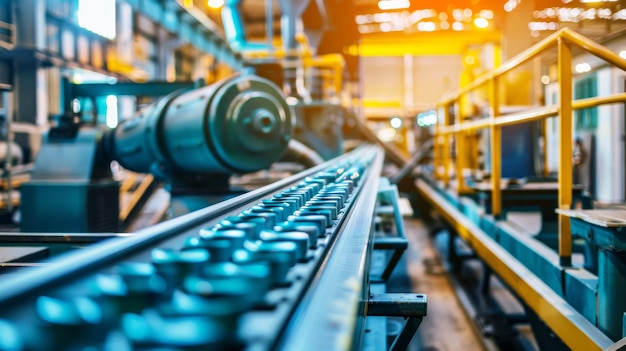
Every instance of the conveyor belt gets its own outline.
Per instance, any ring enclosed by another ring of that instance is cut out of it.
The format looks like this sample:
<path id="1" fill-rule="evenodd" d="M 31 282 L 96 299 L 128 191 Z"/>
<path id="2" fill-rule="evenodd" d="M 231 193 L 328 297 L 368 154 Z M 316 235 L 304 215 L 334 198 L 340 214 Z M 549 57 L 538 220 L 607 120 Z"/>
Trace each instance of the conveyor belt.
<path id="1" fill-rule="evenodd" d="M 340 285 L 337 279 L 356 279 L 355 283 L 366 284 L 368 256 L 372 246 L 370 229 L 383 156 L 379 148 L 367 146 L 276 183 L 210 207 L 138 232 L 129 238 L 111 240 L 63 257 L 53 264 L 3 279 L 0 284 L 0 350 L 165 350 L 268 350 L 278 346 L 286 326 L 309 317 L 305 315 L 330 307 L 325 302 L 310 296 L 324 286 Z M 326 330 L 325 337 L 339 339 L 356 333 L 358 305 L 368 288 L 348 286 L 347 297 L 354 305 L 346 311 L 355 314 L 340 328 Z M 343 262 L 351 262 L 338 276 L 332 267 L 338 259 Z M 346 250 L 351 241 L 363 246 Z M 303 299 L 308 302 L 305 310 L 298 307 Z"/>

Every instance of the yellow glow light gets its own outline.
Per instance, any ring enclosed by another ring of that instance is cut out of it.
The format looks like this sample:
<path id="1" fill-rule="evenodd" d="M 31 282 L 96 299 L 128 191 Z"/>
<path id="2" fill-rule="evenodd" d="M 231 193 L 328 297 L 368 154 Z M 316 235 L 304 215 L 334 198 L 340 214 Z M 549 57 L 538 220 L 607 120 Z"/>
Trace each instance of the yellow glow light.
<path id="1" fill-rule="evenodd" d="M 377 133 L 378 138 L 382 141 L 385 142 L 392 142 L 396 135 L 396 129 L 392 128 L 381 128 Z"/>
<path id="2" fill-rule="evenodd" d="M 211 8 L 217 9 L 223 7 L 224 5 L 224 0 L 208 0 L 208 1 L 207 5 Z"/>
<path id="3" fill-rule="evenodd" d="M 588 72 L 591 70 L 591 66 L 588 63 L 584 62 L 582 63 L 580 63 L 575 66 L 575 71 L 578 73 L 583 73 Z"/>
<path id="4" fill-rule="evenodd" d="M 489 26 L 489 22 L 487 19 L 480 17 L 478 17 L 474 19 L 474 25 L 478 28 L 479 28 L 483 29 L 488 27 Z"/>
<path id="5" fill-rule="evenodd" d="M 390 124 L 393 128 L 397 129 L 401 127 L 402 125 L 402 119 L 399 117 L 394 117 L 390 120 Z"/>
<path id="6" fill-rule="evenodd" d="M 402 9 L 407 8 L 411 5 L 409 0 L 380 0 L 378 3 L 378 7 L 382 10 Z"/>

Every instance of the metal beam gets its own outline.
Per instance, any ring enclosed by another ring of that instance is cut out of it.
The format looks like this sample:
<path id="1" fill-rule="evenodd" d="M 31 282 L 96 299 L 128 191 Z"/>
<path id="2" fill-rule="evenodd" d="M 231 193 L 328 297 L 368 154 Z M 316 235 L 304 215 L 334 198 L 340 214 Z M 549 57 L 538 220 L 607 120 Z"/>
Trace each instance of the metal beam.
<path id="1" fill-rule="evenodd" d="M 426 55 L 456 55 L 464 53 L 467 49 L 467 46 L 473 44 L 482 44 L 492 42 L 500 43 L 500 34 L 496 31 L 472 31 L 468 32 L 424 32 L 409 34 L 403 32 L 393 33 L 367 34 L 362 36 L 359 47 L 359 56 L 385 56 Z"/>
<path id="2" fill-rule="evenodd" d="M 113 84 L 101 83 L 77 84 L 71 84 L 71 97 L 92 97 L 113 95 L 146 96 L 164 96 L 174 91 L 181 89 L 191 89 L 196 85 L 192 82 L 160 82 L 159 81 L 146 83 L 121 82 Z"/>

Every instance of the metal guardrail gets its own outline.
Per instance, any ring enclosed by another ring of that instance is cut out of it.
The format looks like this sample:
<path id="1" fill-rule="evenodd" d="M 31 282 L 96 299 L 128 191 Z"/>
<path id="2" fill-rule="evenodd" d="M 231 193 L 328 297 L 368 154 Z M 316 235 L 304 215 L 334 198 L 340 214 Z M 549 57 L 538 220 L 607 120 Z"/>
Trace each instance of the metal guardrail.
<path id="1" fill-rule="evenodd" d="M 612 340 L 601 331 L 594 323 L 589 321 L 578 311 L 560 294 L 555 291 L 531 269 L 520 262 L 519 258 L 505 248 L 489 234 L 469 218 L 426 181 L 421 179 L 416 182 L 418 190 L 423 199 L 432 205 L 459 236 L 471 245 L 473 249 L 502 280 L 513 291 L 521 298 L 570 349 L 579 350 L 605 350 L 612 344 Z"/>
<path id="2" fill-rule="evenodd" d="M 461 137 L 463 133 L 489 128 L 490 136 L 492 203 L 491 202 L 493 216 L 499 216 L 502 210 L 501 181 L 501 130 L 503 126 L 541 120 L 554 116 L 559 118 L 559 149 L 558 198 L 559 208 L 569 209 L 572 203 L 572 136 L 573 110 L 582 109 L 606 104 L 626 102 L 626 93 L 622 93 L 573 101 L 572 92 L 573 81 L 572 72 L 572 49 L 577 48 L 594 55 L 621 69 L 626 71 L 626 60 L 603 46 L 565 27 L 506 62 L 500 67 L 482 75 L 466 87 L 444 97 L 438 104 L 441 123 L 437 125 L 435 130 L 434 161 L 435 176 L 448 187 L 450 183 L 451 149 L 450 151 L 451 136 L 457 137 L 457 149 L 462 147 Z M 501 114 L 500 97 L 500 79 L 504 74 L 556 47 L 558 52 L 558 74 L 559 100 L 557 105 L 523 111 L 505 115 Z M 490 114 L 487 118 L 466 122 L 459 118 L 457 123 L 452 123 L 450 110 L 463 96 L 488 85 Z M 559 254 L 562 265 L 571 266 L 572 242 L 569 218 L 559 214 Z M 459 193 L 465 191 L 467 187 L 461 175 L 466 161 L 458 157 L 455 163 Z"/>

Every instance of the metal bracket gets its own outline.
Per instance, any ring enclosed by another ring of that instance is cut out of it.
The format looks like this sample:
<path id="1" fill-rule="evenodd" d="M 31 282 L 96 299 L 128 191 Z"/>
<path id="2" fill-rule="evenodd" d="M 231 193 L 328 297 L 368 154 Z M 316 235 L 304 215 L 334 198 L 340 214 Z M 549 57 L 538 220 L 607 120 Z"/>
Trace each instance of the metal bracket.
<path id="1" fill-rule="evenodd" d="M 379 203 L 381 201 L 390 205 L 392 210 L 384 214 L 389 214 L 393 215 L 393 219 L 396 229 L 397 236 L 389 237 L 376 237 L 374 243 L 374 250 L 393 250 L 394 252 L 392 256 L 389 260 L 381 276 L 376 278 L 382 281 L 386 281 L 390 276 L 405 250 L 408 248 L 408 242 L 405 233 L 403 220 L 398 203 L 399 196 L 396 185 L 390 184 L 388 178 L 381 178 L 378 193 Z M 383 214 L 380 208 L 377 214 Z"/>
<path id="2" fill-rule="evenodd" d="M 369 296 L 367 316 L 374 316 L 399 317 L 404 317 L 406 320 L 402 329 L 395 338 L 389 350 L 394 351 L 405 350 L 422 321 L 423 317 L 427 315 L 427 296 L 423 294 L 393 293 L 385 293 L 383 294 L 373 294 Z"/>
<path id="3" fill-rule="evenodd" d="M 405 238 L 397 237 L 379 237 L 375 238 L 374 245 L 374 250 L 392 250 L 394 251 L 392 256 L 387 263 L 386 267 L 381 275 L 378 279 L 382 281 L 386 281 L 389 277 L 393 271 L 400 259 L 402 255 L 408 246 L 408 242 Z M 373 279 L 376 280 L 376 277 Z"/>

